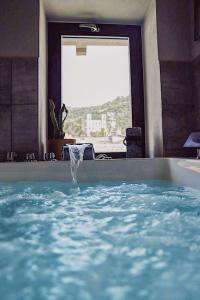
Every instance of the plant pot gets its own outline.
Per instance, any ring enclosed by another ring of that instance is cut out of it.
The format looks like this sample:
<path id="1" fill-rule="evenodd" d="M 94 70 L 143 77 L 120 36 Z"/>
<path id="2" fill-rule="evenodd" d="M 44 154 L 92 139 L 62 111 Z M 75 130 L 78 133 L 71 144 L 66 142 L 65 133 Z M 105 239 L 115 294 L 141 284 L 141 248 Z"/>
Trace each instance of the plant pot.
<path id="1" fill-rule="evenodd" d="M 48 151 L 50 152 L 54 152 L 57 160 L 61 160 L 62 158 L 62 147 L 66 144 L 74 144 L 76 143 L 76 139 L 50 139 L 48 143 Z"/>

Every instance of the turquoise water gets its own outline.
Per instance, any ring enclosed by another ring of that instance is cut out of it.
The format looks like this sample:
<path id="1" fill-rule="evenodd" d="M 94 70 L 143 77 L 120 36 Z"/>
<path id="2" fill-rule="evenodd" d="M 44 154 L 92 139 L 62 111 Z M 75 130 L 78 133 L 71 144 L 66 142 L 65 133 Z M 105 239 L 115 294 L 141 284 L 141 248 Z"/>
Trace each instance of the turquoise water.
<path id="1" fill-rule="evenodd" d="M 139 299 L 158 300 L 200 300 L 200 191 L 187 188 L 160 181 L 139 182 L 104 182 L 96 184 L 81 184 L 78 189 L 69 184 L 57 182 L 0 183 L 0 300 L 135 300 Z"/>

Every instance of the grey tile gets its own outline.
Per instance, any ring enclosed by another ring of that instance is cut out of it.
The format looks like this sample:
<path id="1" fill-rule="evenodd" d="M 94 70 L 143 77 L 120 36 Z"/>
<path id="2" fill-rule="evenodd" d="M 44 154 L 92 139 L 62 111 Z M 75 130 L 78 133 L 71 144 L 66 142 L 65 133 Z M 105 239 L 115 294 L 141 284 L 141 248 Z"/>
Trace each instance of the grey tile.
<path id="1" fill-rule="evenodd" d="M 172 118 L 177 123 L 177 127 L 181 119 L 185 120 L 189 118 L 193 119 L 194 110 L 194 106 L 191 102 L 191 104 L 173 104 L 163 103 L 162 107 L 163 115 L 164 116 L 168 116 Z M 191 125 L 191 124 L 192 123 L 188 124 Z"/>
<path id="2" fill-rule="evenodd" d="M 195 96 L 194 83 L 193 64 L 189 62 L 160 62 L 161 76 L 161 82 L 162 104 L 163 128 L 163 134 L 164 150 L 165 156 L 175 156 L 173 157 L 188 156 L 194 154 L 194 152 L 183 148 L 183 146 L 190 132 L 196 129 L 196 113 Z"/>
<path id="3" fill-rule="evenodd" d="M 194 68 L 194 73 L 195 85 L 197 85 L 197 87 L 200 83 L 200 65 L 196 66 Z"/>
<path id="4" fill-rule="evenodd" d="M 193 67 L 194 77 L 196 85 L 199 85 L 200 83 L 200 56 L 198 57 L 193 62 Z"/>
<path id="5" fill-rule="evenodd" d="M 167 157 L 194 157 L 196 156 L 196 152 L 195 149 L 184 148 L 180 149 L 179 148 L 171 149 L 173 148 L 167 149 L 165 148 L 164 152 L 164 156 Z"/>
<path id="6" fill-rule="evenodd" d="M 0 152 L 6 152 L 11 151 L 11 106 L 7 105 L 0 105 Z"/>
<path id="7" fill-rule="evenodd" d="M 38 106 L 36 105 L 13 105 L 12 108 L 12 145 L 13 151 L 20 152 L 33 152 L 37 153 L 38 151 Z"/>
<path id="8" fill-rule="evenodd" d="M 11 60 L 9 59 L 0 59 L 0 104 L 10 104 L 11 102 Z"/>
<path id="9" fill-rule="evenodd" d="M 173 148 L 177 146 L 181 148 L 190 132 L 195 128 L 194 115 L 194 107 L 191 105 L 164 105 L 163 108 L 163 138 L 165 142 L 166 143 L 170 144 L 170 142 Z"/>
<path id="10" fill-rule="evenodd" d="M 37 104 L 38 100 L 38 62 L 37 58 L 22 58 L 20 59 L 13 59 L 12 66 L 12 103 L 15 104 Z"/>
<path id="11" fill-rule="evenodd" d="M 162 84 L 167 86 L 176 87 L 181 85 L 185 86 L 186 85 L 188 86 L 192 84 L 193 79 L 192 70 L 192 63 L 186 62 L 160 62 L 161 80 Z"/>
<path id="12" fill-rule="evenodd" d="M 5 152 L 0 152 L 0 162 L 4 162 L 7 161 L 7 153 Z"/>
<path id="13" fill-rule="evenodd" d="M 196 130 L 200 130 L 200 56 L 195 59 L 193 63 L 194 77 L 194 97 L 195 111 L 196 129 Z"/>
<path id="14" fill-rule="evenodd" d="M 172 87 L 162 86 L 162 100 L 164 104 L 179 104 L 183 105 L 188 104 L 193 104 L 194 102 L 194 88 L 193 90 L 192 86 L 186 86 Z"/>

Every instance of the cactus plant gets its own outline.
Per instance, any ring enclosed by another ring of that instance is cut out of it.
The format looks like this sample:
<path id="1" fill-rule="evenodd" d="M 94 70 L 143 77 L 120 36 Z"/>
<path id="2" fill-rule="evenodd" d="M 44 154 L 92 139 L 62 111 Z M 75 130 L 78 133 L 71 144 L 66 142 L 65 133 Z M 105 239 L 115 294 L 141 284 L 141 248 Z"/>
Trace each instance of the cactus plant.
<path id="1" fill-rule="evenodd" d="M 68 113 L 68 111 L 64 103 L 59 111 L 58 119 L 56 118 L 55 109 L 55 104 L 53 100 L 51 99 L 49 99 L 50 112 L 50 116 L 53 126 L 53 138 L 56 139 L 64 139 L 65 135 L 65 132 L 63 131 L 64 123 L 67 117 Z"/>

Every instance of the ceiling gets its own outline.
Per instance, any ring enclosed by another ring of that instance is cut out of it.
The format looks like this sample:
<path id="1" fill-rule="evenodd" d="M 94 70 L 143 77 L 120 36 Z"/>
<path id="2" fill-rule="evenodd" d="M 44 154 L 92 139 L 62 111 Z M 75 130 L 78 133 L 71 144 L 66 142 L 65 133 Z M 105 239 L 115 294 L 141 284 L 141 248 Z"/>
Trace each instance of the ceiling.
<path id="1" fill-rule="evenodd" d="M 132 24 L 141 23 L 144 18 L 146 12 L 149 4 L 152 1 L 148 0 L 43 0 L 44 2 L 48 20 L 50 21 L 65 22 L 89 22 L 104 23 L 127 24 Z"/>

